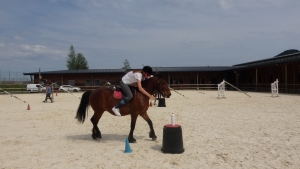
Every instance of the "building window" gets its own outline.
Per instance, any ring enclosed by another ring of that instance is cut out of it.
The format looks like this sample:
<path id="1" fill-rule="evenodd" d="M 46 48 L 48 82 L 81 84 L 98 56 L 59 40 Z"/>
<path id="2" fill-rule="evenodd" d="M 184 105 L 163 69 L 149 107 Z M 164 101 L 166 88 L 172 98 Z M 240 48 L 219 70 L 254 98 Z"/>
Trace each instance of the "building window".
<path id="1" fill-rule="evenodd" d="M 215 78 L 211 78 L 211 84 L 217 84 L 217 79 Z"/>
<path id="2" fill-rule="evenodd" d="M 269 82 L 273 83 L 273 76 L 271 75 L 269 75 Z"/>
<path id="3" fill-rule="evenodd" d="M 179 84 L 183 84 L 183 79 L 179 79 Z"/>
<path id="4" fill-rule="evenodd" d="M 205 80 L 206 79 L 202 78 L 201 77 L 200 84 L 205 84 Z"/>
<path id="5" fill-rule="evenodd" d="M 94 82 L 94 86 L 100 86 L 100 80 L 99 79 L 95 79 Z"/>
<path id="6" fill-rule="evenodd" d="M 68 80 L 68 85 L 75 86 L 75 80 Z"/>
<path id="7" fill-rule="evenodd" d="M 173 79 L 173 84 L 178 84 L 178 80 L 177 79 Z"/>
<path id="8" fill-rule="evenodd" d="M 84 85 L 88 86 L 92 86 L 92 82 L 91 84 L 92 81 L 90 80 L 86 80 L 86 84 Z"/>
<path id="9" fill-rule="evenodd" d="M 254 82 L 252 77 L 249 77 L 249 83 L 254 83 Z"/>
<path id="10" fill-rule="evenodd" d="M 190 84 L 195 84 L 195 80 L 194 79 L 190 79 Z"/>

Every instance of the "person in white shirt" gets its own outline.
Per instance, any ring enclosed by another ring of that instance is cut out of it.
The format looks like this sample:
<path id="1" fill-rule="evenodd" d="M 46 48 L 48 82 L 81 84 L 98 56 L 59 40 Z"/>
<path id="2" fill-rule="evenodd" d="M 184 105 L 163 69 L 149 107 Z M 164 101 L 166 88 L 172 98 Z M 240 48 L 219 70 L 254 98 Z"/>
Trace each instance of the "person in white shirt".
<path id="1" fill-rule="evenodd" d="M 151 95 L 146 91 L 143 89 L 141 83 L 142 79 L 151 77 L 152 73 L 152 68 L 149 66 L 144 66 L 142 70 L 142 72 L 136 71 L 131 71 L 127 73 L 127 74 L 123 76 L 120 82 L 120 86 L 125 94 L 126 96 L 121 100 L 119 104 L 112 108 L 112 110 L 117 116 L 121 116 L 119 109 L 120 107 L 130 101 L 133 97 L 133 95 L 128 85 L 131 85 L 136 83 L 139 90 L 140 91 L 147 96 L 152 100 L 155 100 L 155 97 Z"/>

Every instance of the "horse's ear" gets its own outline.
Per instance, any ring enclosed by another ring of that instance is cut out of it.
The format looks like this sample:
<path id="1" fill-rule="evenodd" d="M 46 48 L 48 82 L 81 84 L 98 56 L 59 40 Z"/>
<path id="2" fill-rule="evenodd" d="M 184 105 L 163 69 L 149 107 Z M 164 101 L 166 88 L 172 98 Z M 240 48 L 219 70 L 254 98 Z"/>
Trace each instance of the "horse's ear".
<path id="1" fill-rule="evenodd" d="M 163 77 L 162 73 L 157 73 L 156 72 L 155 77 L 162 78 Z"/>

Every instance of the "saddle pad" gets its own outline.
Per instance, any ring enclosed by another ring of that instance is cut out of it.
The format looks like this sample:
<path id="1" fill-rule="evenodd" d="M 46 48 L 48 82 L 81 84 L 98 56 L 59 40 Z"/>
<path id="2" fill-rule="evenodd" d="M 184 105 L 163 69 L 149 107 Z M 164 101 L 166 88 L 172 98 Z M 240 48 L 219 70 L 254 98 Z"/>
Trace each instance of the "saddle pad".
<path id="1" fill-rule="evenodd" d="M 113 94 L 116 99 L 122 99 L 122 92 L 120 91 L 114 91 L 114 94 Z"/>

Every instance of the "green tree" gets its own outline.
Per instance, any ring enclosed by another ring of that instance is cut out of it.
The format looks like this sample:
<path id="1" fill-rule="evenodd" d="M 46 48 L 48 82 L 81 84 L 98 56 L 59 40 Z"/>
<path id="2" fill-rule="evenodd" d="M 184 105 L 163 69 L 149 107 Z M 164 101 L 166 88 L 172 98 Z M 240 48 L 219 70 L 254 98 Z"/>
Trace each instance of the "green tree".
<path id="1" fill-rule="evenodd" d="M 87 61 L 82 53 L 78 53 L 77 56 L 76 61 L 77 59 L 77 64 L 76 67 L 77 65 L 76 69 L 88 69 L 89 68 L 88 65 Z"/>
<path id="2" fill-rule="evenodd" d="M 68 65 L 66 65 L 69 70 L 74 70 L 76 66 L 76 55 L 75 50 L 73 46 L 72 44 L 69 50 L 71 51 L 68 53 L 67 64 Z"/>
<path id="3" fill-rule="evenodd" d="M 69 50 L 70 50 L 69 54 L 68 52 L 67 63 L 66 65 L 69 70 L 87 69 L 88 69 L 88 64 L 86 59 L 82 53 L 78 53 L 76 54 L 73 46 L 72 44 Z"/>
<path id="4" fill-rule="evenodd" d="M 126 59 L 125 60 L 123 63 L 124 63 L 124 67 L 121 68 L 123 69 L 131 69 L 129 61 Z"/>

